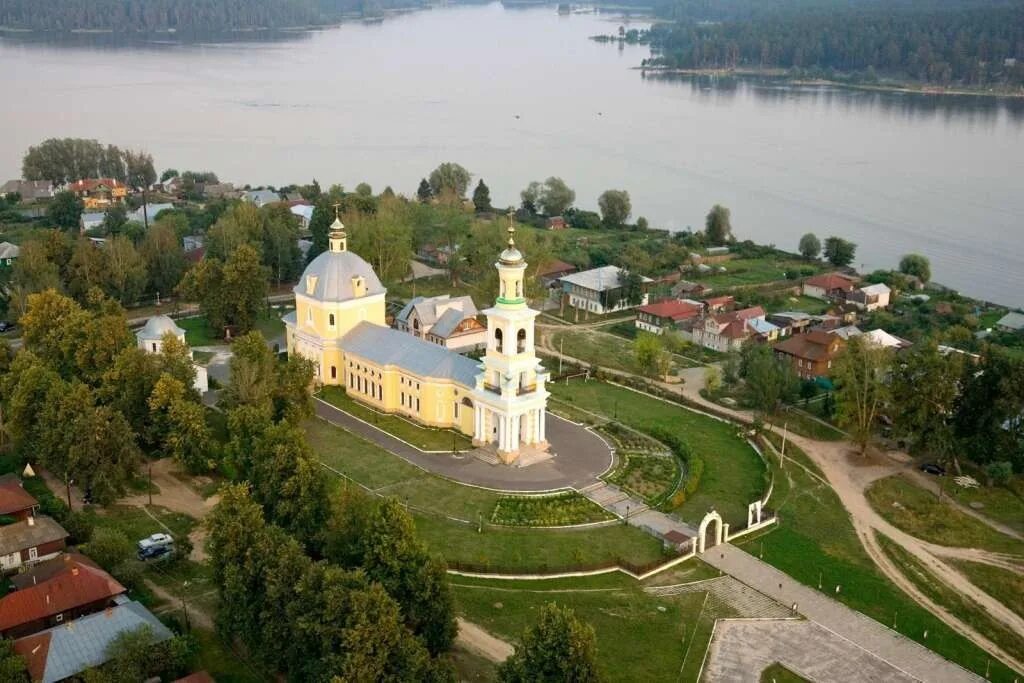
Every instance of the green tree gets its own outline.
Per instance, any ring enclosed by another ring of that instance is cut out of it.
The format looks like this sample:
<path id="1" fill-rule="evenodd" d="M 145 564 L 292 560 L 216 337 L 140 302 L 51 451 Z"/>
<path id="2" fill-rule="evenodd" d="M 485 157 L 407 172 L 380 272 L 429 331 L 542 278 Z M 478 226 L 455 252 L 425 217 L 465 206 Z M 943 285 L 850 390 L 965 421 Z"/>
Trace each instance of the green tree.
<path id="1" fill-rule="evenodd" d="M 748 403 L 762 413 L 773 415 L 778 411 L 783 401 L 792 401 L 796 396 L 798 389 L 798 379 L 789 362 L 776 358 L 770 347 L 753 343 L 743 349 L 742 372 L 745 382 L 745 393 Z"/>
<path id="2" fill-rule="evenodd" d="M 140 252 L 145 263 L 145 267 L 148 278 L 148 286 L 159 295 L 166 296 L 172 293 L 184 275 L 186 264 L 183 248 L 173 221 L 161 217 L 147 232 L 140 246 Z"/>
<path id="3" fill-rule="evenodd" d="M 1024 421 L 1020 417 L 1024 410 L 1024 362 L 998 347 L 990 346 L 982 355 L 979 365 L 965 364 L 964 373 L 960 381 L 961 392 L 957 398 L 953 419 L 954 433 L 963 452 L 973 461 L 980 464 L 1004 460 L 1012 463 L 1016 471 L 1024 470 Z"/>
<path id="4" fill-rule="evenodd" d="M 353 225 L 349 239 L 351 249 L 363 256 L 369 261 L 380 278 L 393 283 L 408 275 L 410 259 L 413 255 L 410 210 L 408 203 L 400 199 L 387 199 L 381 201 L 376 212 L 371 215 L 346 214 L 346 222 Z"/>
<path id="5" fill-rule="evenodd" d="M 205 242 L 206 257 L 226 262 L 244 243 L 259 250 L 263 241 L 265 216 L 258 207 L 248 202 L 238 202 L 221 215 L 214 226 L 208 231 Z"/>
<path id="6" fill-rule="evenodd" d="M 730 210 L 722 205 L 715 204 L 706 216 L 705 223 L 705 234 L 709 243 L 713 245 L 724 245 L 733 240 Z"/>
<path id="7" fill-rule="evenodd" d="M 631 202 L 628 192 L 624 190 L 607 190 L 597 199 L 604 226 L 615 228 L 622 227 L 631 215 Z"/>
<path id="8" fill-rule="evenodd" d="M 212 327 L 219 329 L 234 325 L 242 334 L 251 330 L 264 307 L 268 289 L 267 270 L 260 262 L 259 253 L 248 243 L 238 246 L 223 265 L 218 259 L 206 258 L 189 271 L 178 288 L 185 296 L 198 301 L 201 309 Z"/>
<path id="9" fill-rule="evenodd" d="M 102 229 L 105 234 L 111 235 L 120 233 L 128 221 L 127 210 L 123 203 L 114 203 L 105 212 Z"/>
<path id="10" fill-rule="evenodd" d="M 824 241 L 824 256 L 833 266 L 840 267 L 844 267 L 850 265 L 853 261 L 855 257 L 857 245 L 853 243 L 838 237 L 830 236 Z"/>
<path id="11" fill-rule="evenodd" d="M 417 191 L 417 197 L 421 203 L 426 203 L 430 201 L 433 196 L 433 192 L 430 184 L 426 178 L 422 178 L 420 182 Z"/>
<path id="12" fill-rule="evenodd" d="M 834 362 L 832 376 L 836 386 L 835 396 L 837 416 L 840 426 L 849 432 L 864 455 L 873 437 L 876 420 L 889 399 L 890 391 L 887 380 L 892 364 L 892 356 L 888 349 L 875 345 L 861 337 L 853 337 Z"/>
<path id="13" fill-rule="evenodd" d="M 552 216 L 561 215 L 572 206 L 576 196 L 574 191 L 559 177 L 549 177 L 543 185 L 538 198 L 539 205 L 545 215 Z"/>
<path id="14" fill-rule="evenodd" d="M 488 212 L 492 210 L 490 192 L 488 187 L 481 177 L 474 191 L 472 199 L 475 209 L 479 213 Z"/>
<path id="15" fill-rule="evenodd" d="M 172 168 L 168 168 L 163 171 L 160 176 L 159 180 L 162 184 L 180 175 L 177 169 Z"/>
<path id="16" fill-rule="evenodd" d="M 355 188 L 355 193 L 361 196 L 368 197 L 373 195 L 373 193 L 371 185 L 365 182 L 360 182 Z"/>
<path id="17" fill-rule="evenodd" d="M 660 379 L 664 378 L 668 373 L 671 367 L 672 358 L 671 354 L 665 347 L 659 335 L 645 332 L 640 332 L 633 344 L 634 358 L 644 374 Z"/>
<path id="18" fill-rule="evenodd" d="M 109 571 L 126 561 L 135 558 L 135 544 L 123 532 L 113 528 L 101 527 L 95 529 L 90 540 L 82 549 L 84 553 L 102 567 Z"/>
<path id="19" fill-rule="evenodd" d="M 962 354 L 942 354 L 934 341 L 928 340 L 915 345 L 902 354 L 900 362 L 894 364 L 891 381 L 893 419 L 896 433 L 910 442 L 912 452 L 933 454 L 943 459 L 956 456 L 950 449 L 952 438 L 951 420 L 959 390 L 959 380 L 963 373 Z"/>
<path id="20" fill-rule="evenodd" d="M 55 194 L 47 208 L 47 216 L 52 223 L 62 230 L 71 232 L 79 229 L 81 216 L 84 206 L 82 200 L 69 191 L 62 191 Z"/>
<path id="21" fill-rule="evenodd" d="M 177 636 L 165 641 L 157 642 L 150 626 L 144 625 L 134 630 L 120 632 L 109 644 L 106 651 L 107 661 L 100 669 L 89 672 L 94 675 L 99 674 L 96 683 L 135 683 L 139 681 L 155 679 L 166 680 L 174 679 L 188 672 L 193 656 L 193 647 L 187 639 Z M 87 677 L 84 683 L 93 683 L 92 679 Z"/>
<path id="22" fill-rule="evenodd" d="M 230 408 L 241 406 L 251 406 L 262 409 L 266 414 L 271 414 L 275 387 L 276 359 L 263 338 L 258 332 L 252 332 L 236 339 L 233 346 L 233 353 L 229 368 L 229 382 L 222 395 L 223 404 Z"/>
<path id="23" fill-rule="evenodd" d="M 106 292 L 111 289 L 109 264 L 106 250 L 97 248 L 89 239 L 78 239 L 67 271 L 67 292 L 79 302 L 85 301 L 88 293 L 96 287 Z"/>
<path id="24" fill-rule="evenodd" d="M 521 204 L 521 209 L 531 215 L 537 215 L 540 209 L 539 202 L 543 187 L 541 183 L 537 181 L 531 181 L 527 187 L 520 192 Z"/>
<path id="25" fill-rule="evenodd" d="M 459 164 L 451 162 L 444 162 L 431 172 L 429 178 L 429 183 L 433 196 L 437 197 L 447 193 L 452 193 L 459 198 L 464 197 L 472 175 Z"/>
<path id="26" fill-rule="evenodd" d="M 4 639 L 0 641 L 0 680 L 7 681 L 11 683 L 29 683 L 30 679 L 27 669 L 26 663 L 24 658 L 16 653 L 13 648 L 13 640 L 9 639 Z"/>
<path id="27" fill-rule="evenodd" d="M 901 273 L 917 277 L 921 282 L 927 283 L 931 278 L 930 260 L 921 254 L 905 254 L 901 259 L 899 265 L 899 269 Z"/>
<path id="28" fill-rule="evenodd" d="M 152 155 L 142 150 L 124 150 L 123 155 L 125 170 L 125 180 L 128 185 L 137 188 L 147 188 L 155 183 L 157 179 L 157 174 L 155 170 Z"/>
<path id="29" fill-rule="evenodd" d="M 107 151 L 97 141 L 75 138 L 52 138 L 29 148 L 23 158 L 22 165 L 22 176 L 29 180 L 48 180 L 57 185 L 84 178 L 95 177 L 99 175 L 111 175 L 118 179 L 123 179 L 123 172 L 119 178 L 115 173 L 101 173 L 101 170 L 111 170 L 103 167 L 107 152 L 115 152 L 116 161 L 120 161 L 120 154 L 116 147 L 109 146 Z"/>
<path id="30" fill-rule="evenodd" d="M 124 236 L 116 236 L 108 240 L 104 248 L 106 252 L 110 286 L 110 294 L 121 303 L 133 303 L 138 300 L 145 286 L 147 275 L 145 261 L 129 238 Z"/>
<path id="31" fill-rule="evenodd" d="M 597 663 L 595 634 L 593 628 L 576 617 L 572 610 L 550 603 L 542 607 L 537 624 L 525 630 L 512 656 L 499 666 L 498 680 L 504 683 L 533 683 L 563 681 L 572 681 L 576 683 L 596 682 L 602 680 Z"/>
<path id="32" fill-rule="evenodd" d="M 805 233 L 800 239 L 798 247 L 800 253 L 806 260 L 813 260 L 817 258 L 821 252 L 821 242 L 814 233 Z"/>

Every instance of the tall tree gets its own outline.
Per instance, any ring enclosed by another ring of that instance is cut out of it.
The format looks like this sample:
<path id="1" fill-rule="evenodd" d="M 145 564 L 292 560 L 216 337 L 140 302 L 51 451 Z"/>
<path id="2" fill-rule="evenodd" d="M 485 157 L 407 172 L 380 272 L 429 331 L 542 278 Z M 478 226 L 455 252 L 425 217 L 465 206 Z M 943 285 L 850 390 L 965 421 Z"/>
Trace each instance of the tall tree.
<path id="1" fill-rule="evenodd" d="M 724 245 L 733 240 L 731 221 L 731 213 L 728 208 L 718 204 L 715 204 L 706 216 L 705 223 L 705 234 L 710 244 L 718 246 Z"/>
<path id="2" fill-rule="evenodd" d="M 474 191 L 472 199 L 475 209 L 479 213 L 487 212 L 492 210 L 490 192 L 488 187 L 481 177 Z"/>
<path id="3" fill-rule="evenodd" d="M 433 196 L 433 192 L 429 181 L 424 177 L 420 182 L 417 191 L 417 197 L 421 203 L 429 202 Z"/>
<path id="4" fill-rule="evenodd" d="M 812 260 L 817 258 L 821 252 L 821 242 L 814 233 L 805 233 L 800 239 L 798 248 L 801 255 L 808 260 Z"/>
<path id="5" fill-rule="evenodd" d="M 537 181 L 531 181 L 527 187 L 522 190 L 520 194 L 522 210 L 531 215 L 539 214 L 540 208 L 540 198 L 543 188 L 542 184 Z"/>
<path id="6" fill-rule="evenodd" d="M 670 370 L 672 361 L 672 355 L 665 347 L 660 335 L 641 332 L 634 341 L 633 348 L 634 354 L 637 364 L 645 374 L 663 380 Z"/>
<path id="7" fill-rule="evenodd" d="M 84 206 L 82 200 L 69 191 L 63 191 L 55 194 L 47 208 L 47 217 L 59 228 L 66 231 L 74 231 L 79 229 L 81 216 Z"/>
<path id="8" fill-rule="evenodd" d="M 527 683 L 563 681 L 572 681 L 576 683 L 593 683 L 602 680 L 596 657 L 596 637 L 592 627 L 578 619 L 571 609 L 559 607 L 552 602 L 542 607 L 537 624 L 525 630 L 513 654 L 499 667 L 498 680 L 504 683 Z"/>
<path id="9" fill-rule="evenodd" d="M 857 245 L 841 238 L 834 236 L 829 236 L 824 243 L 824 256 L 833 266 L 840 267 L 844 267 L 850 265 L 853 261 L 855 257 Z"/>
<path id="10" fill-rule="evenodd" d="M 900 261 L 899 266 L 900 273 L 917 277 L 921 282 L 926 283 L 931 279 L 931 271 L 929 259 L 923 255 L 910 253 L 903 256 Z"/>
<path id="11" fill-rule="evenodd" d="M 166 297 L 171 294 L 180 282 L 184 274 L 186 263 L 183 248 L 173 221 L 161 218 L 147 232 L 140 246 L 140 252 L 145 262 L 146 272 L 149 278 L 148 286 L 159 295 Z"/>
<path id="12" fill-rule="evenodd" d="M 576 196 L 574 191 L 559 177 L 549 177 L 544 183 L 538 199 L 539 205 L 545 215 L 552 216 L 561 215 L 572 206 Z"/>
<path id="13" fill-rule="evenodd" d="M 409 272 L 409 263 L 413 255 L 409 205 L 405 201 L 397 198 L 382 200 L 375 214 L 364 216 L 354 213 L 346 214 L 345 221 L 349 229 L 349 243 L 352 250 L 367 258 L 380 278 L 387 282 L 396 282 L 406 277 Z"/>
<path id="14" fill-rule="evenodd" d="M 462 166 L 453 162 L 444 162 L 431 172 L 429 178 L 429 183 L 433 196 L 439 196 L 446 193 L 452 193 L 459 198 L 464 197 L 472 175 Z"/>
<path id="15" fill-rule="evenodd" d="M 158 178 L 155 170 L 152 155 L 142 150 L 124 150 L 123 156 L 127 184 L 133 187 L 145 189 L 154 184 Z"/>
<path id="16" fill-rule="evenodd" d="M 799 387 L 798 379 L 790 363 L 775 356 L 770 347 L 756 343 L 745 348 L 742 353 L 741 373 L 745 381 L 745 393 L 747 401 L 757 410 L 770 415 L 775 414 L 781 406 L 782 402 L 795 400 Z"/>
<path id="17" fill-rule="evenodd" d="M 901 355 L 900 362 L 894 364 L 891 385 L 895 431 L 910 442 L 912 452 L 933 454 L 942 458 L 955 457 L 951 424 L 963 369 L 962 355 L 956 353 L 942 354 L 936 342 L 929 340 L 914 345 Z"/>
<path id="18" fill-rule="evenodd" d="M 631 202 L 628 192 L 624 190 L 607 190 L 597 199 L 603 222 L 606 226 L 615 228 L 620 227 L 627 221 L 631 213 Z"/>
<path id="19" fill-rule="evenodd" d="M 891 395 L 887 380 L 892 364 L 892 356 L 890 350 L 874 344 L 862 337 L 855 337 L 849 340 L 845 348 L 834 362 L 832 376 L 836 384 L 836 410 L 839 424 L 850 433 L 854 441 L 860 448 L 861 454 L 865 454 L 874 434 L 876 421 Z"/>
<path id="20" fill-rule="evenodd" d="M 131 240 L 124 236 L 116 236 L 108 240 L 104 248 L 106 250 L 110 287 L 109 293 L 122 304 L 136 302 L 141 295 L 146 283 L 146 263 Z"/>

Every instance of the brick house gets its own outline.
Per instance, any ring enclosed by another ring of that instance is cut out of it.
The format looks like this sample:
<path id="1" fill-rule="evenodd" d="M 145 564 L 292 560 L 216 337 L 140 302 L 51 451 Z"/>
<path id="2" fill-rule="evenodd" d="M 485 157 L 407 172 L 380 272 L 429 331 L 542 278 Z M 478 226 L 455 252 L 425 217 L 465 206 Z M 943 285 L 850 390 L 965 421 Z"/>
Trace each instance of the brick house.
<path id="1" fill-rule="evenodd" d="M 832 367 L 833 361 L 845 343 L 840 336 L 821 330 L 812 330 L 804 334 L 794 335 L 780 342 L 773 347 L 777 356 L 788 359 L 797 375 L 802 379 L 810 379 L 829 376 Z"/>
<path id="2" fill-rule="evenodd" d="M 639 307 L 634 323 L 637 329 L 661 335 L 667 329 L 674 329 L 685 321 L 694 320 L 702 314 L 702 307 L 692 303 L 676 300 L 667 300 Z"/>
<path id="3" fill-rule="evenodd" d="M 846 295 L 855 288 L 855 281 L 847 276 L 837 273 L 831 273 L 814 276 L 808 279 L 803 283 L 802 290 L 803 295 L 823 300 L 845 301 Z"/>
<path id="4" fill-rule="evenodd" d="M 102 611 L 123 602 L 126 588 L 106 572 L 94 564 L 80 561 L 71 557 L 63 568 L 45 580 L 8 594 L 0 600 L 0 632 L 4 637 L 15 638 L 23 637 L 86 615 Z"/>
<path id="5" fill-rule="evenodd" d="M 0 476 L 0 516 L 10 517 L 22 522 L 34 514 L 39 505 L 38 501 L 24 489 L 20 478 L 17 474 L 10 473 Z"/>
<path id="6" fill-rule="evenodd" d="M 736 311 L 711 315 L 705 318 L 702 325 L 695 326 L 692 333 L 694 343 L 719 352 L 735 351 L 741 349 L 745 342 L 759 335 L 767 335 L 773 326 L 765 320 L 765 310 L 758 306 Z"/>
<path id="7" fill-rule="evenodd" d="M 0 527 L 0 571 L 6 573 L 37 562 L 54 557 L 64 549 L 68 534 L 56 521 L 46 516 L 29 516 L 23 520 Z"/>
<path id="8" fill-rule="evenodd" d="M 890 303 L 891 289 L 883 283 L 878 283 L 851 290 L 846 295 L 846 301 L 856 306 L 861 309 L 869 312 L 888 307 Z"/>

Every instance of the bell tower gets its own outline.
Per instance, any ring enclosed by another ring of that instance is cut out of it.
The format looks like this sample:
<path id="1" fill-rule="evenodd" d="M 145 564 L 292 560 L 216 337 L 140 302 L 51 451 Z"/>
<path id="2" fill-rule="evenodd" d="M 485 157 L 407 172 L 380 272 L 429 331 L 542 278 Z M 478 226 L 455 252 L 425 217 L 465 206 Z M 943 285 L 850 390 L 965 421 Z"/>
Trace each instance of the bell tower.
<path id="1" fill-rule="evenodd" d="M 499 278 L 499 290 L 494 306 L 482 312 L 487 316 L 487 347 L 481 374 L 477 377 L 476 403 L 478 407 L 473 440 L 479 445 L 494 444 L 501 459 L 508 464 L 518 459 L 521 445 L 525 444 L 539 450 L 546 448 L 544 423 L 546 415 L 547 392 L 543 386 L 548 376 L 535 354 L 535 318 L 539 313 L 527 306 L 525 296 L 525 278 L 527 263 L 515 244 L 514 236 L 515 230 L 510 212 L 507 245 L 495 264 Z"/>

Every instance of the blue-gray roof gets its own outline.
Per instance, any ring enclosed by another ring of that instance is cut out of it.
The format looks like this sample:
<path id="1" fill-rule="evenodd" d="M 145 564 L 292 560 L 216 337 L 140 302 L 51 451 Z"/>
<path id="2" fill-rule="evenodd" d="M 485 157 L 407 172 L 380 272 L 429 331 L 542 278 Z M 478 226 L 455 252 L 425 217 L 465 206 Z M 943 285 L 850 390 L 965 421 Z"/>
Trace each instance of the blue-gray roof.
<path id="1" fill-rule="evenodd" d="M 381 366 L 393 365 L 422 378 L 449 379 L 468 387 L 475 387 L 476 377 L 480 372 L 479 362 L 403 332 L 364 321 L 357 325 L 341 339 L 340 345 L 345 352 L 358 356 Z"/>
<path id="2" fill-rule="evenodd" d="M 181 337 L 185 334 L 185 330 L 181 328 L 167 315 L 157 315 L 149 318 L 144 327 L 136 333 L 137 338 L 141 340 L 152 341 L 157 341 L 161 340 L 165 334 L 170 333 L 177 337 Z"/>
<path id="3" fill-rule="evenodd" d="M 306 268 L 299 282 L 293 290 L 296 294 L 310 296 L 318 301 L 333 302 L 343 302 L 355 298 L 352 282 L 354 276 L 362 276 L 365 286 L 365 296 L 383 294 L 385 290 L 376 274 L 368 263 L 352 251 L 325 251 L 317 256 Z M 310 294 L 306 285 L 313 283 L 313 289 Z"/>
<path id="4" fill-rule="evenodd" d="M 448 337 L 453 333 L 460 323 L 468 317 L 465 312 L 454 309 L 447 309 L 429 330 L 429 334 L 444 339 Z"/>
<path id="5" fill-rule="evenodd" d="M 36 639 L 49 633 L 50 639 L 41 683 L 55 683 L 102 664 L 108 660 L 107 649 L 120 634 L 147 626 L 151 629 L 153 642 L 160 642 L 170 639 L 174 634 L 140 603 L 132 601 L 69 622 L 46 630 L 29 638 Z"/>
<path id="6" fill-rule="evenodd" d="M 253 190 L 245 192 L 245 198 L 258 206 L 262 206 L 267 204 L 281 201 L 279 194 L 274 191 L 266 189 L 261 190 Z"/>

